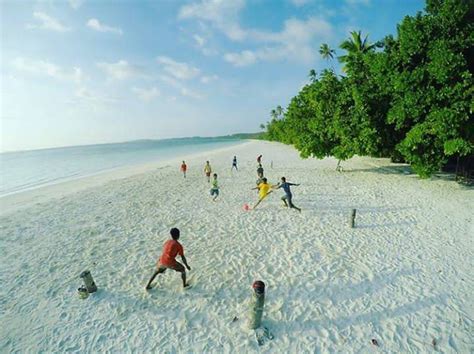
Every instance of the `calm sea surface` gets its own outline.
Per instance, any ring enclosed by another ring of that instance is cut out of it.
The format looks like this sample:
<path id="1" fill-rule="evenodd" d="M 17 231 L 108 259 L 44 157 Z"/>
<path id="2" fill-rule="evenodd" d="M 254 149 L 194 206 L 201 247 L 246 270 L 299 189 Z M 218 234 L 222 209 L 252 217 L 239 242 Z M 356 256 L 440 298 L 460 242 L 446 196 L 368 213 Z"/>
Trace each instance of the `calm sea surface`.
<path id="1" fill-rule="evenodd" d="M 148 162 L 159 162 L 167 159 L 179 157 L 185 159 L 185 155 L 212 150 L 218 148 L 240 144 L 243 140 L 235 140 L 212 138 L 184 138 L 182 139 L 148 140 L 121 143 L 92 145 L 5 153 L 0 153 L 0 196 L 2 196 L 82 177 L 98 174 L 105 171 L 123 167 L 136 165 Z"/>

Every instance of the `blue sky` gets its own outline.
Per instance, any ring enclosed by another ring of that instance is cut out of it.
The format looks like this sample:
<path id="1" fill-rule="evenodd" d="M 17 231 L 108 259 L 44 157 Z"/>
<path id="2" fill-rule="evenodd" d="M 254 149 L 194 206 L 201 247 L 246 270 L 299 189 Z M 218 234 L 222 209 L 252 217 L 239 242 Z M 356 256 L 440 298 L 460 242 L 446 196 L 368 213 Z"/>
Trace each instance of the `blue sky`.
<path id="1" fill-rule="evenodd" d="M 328 65 L 318 54 L 319 45 L 326 42 L 335 49 L 351 30 L 362 30 L 374 41 L 390 33 L 396 34 L 396 24 L 405 16 L 423 10 L 424 2 L 420 0 L 197 0 L 114 1 L 80 0 L 46 1 L 1 1 L 1 151 L 134 140 L 190 136 L 211 136 L 242 132 L 258 132 L 260 124 L 268 121 L 270 110 L 279 104 L 285 106 L 305 83 L 310 69 L 320 70 Z"/>

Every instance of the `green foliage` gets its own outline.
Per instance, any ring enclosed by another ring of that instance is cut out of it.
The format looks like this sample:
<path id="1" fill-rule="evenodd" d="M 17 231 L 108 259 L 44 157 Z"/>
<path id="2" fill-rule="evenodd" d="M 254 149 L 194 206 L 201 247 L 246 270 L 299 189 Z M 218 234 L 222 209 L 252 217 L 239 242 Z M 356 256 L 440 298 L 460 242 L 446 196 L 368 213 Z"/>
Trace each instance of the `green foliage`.
<path id="1" fill-rule="evenodd" d="M 349 38 L 341 43 L 340 48 L 346 52 L 337 58 L 344 64 L 345 77 L 337 77 L 332 70 L 323 70 L 319 76 L 315 70 L 310 71 L 310 82 L 291 101 L 286 110 L 279 106 L 271 112 L 272 119 L 267 125 L 266 138 L 294 145 L 304 157 L 314 156 L 320 158 L 331 155 L 343 160 L 356 155 L 389 156 L 398 161 L 403 159 L 410 163 L 420 176 L 427 177 L 441 168 L 451 156 L 467 156 L 474 153 L 474 82 L 473 78 L 474 62 L 474 0 L 427 0 L 425 13 L 405 17 L 399 25 L 397 38 L 388 36 L 375 44 L 369 43 L 368 36 L 363 37 L 360 32 L 351 32 Z M 325 60 L 333 58 L 334 51 L 326 44 L 322 44 L 319 51 Z"/>

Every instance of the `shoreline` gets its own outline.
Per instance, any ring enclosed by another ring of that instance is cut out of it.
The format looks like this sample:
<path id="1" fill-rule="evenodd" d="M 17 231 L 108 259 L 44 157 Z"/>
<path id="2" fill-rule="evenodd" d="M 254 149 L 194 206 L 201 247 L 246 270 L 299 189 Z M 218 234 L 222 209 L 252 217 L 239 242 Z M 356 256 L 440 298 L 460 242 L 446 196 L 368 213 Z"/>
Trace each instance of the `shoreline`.
<path id="1" fill-rule="evenodd" d="M 47 202 L 52 199 L 60 198 L 68 195 L 99 186 L 112 181 L 123 179 L 142 174 L 147 173 L 156 169 L 170 168 L 175 164 L 177 171 L 182 160 L 194 160 L 202 156 L 210 155 L 223 152 L 234 147 L 248 144 L 253 140 L 243 140 L 231 146 L 221 147 L 201 152 L 188 154 L 179 157 L 166 159 L 161 161 L 140 163 L 136 165 L 113 168 L 89 175 L 63 180 L 59 182 L 44 185 L 0 196 L 0 216 L 8 214 L 22 208 L 30 206 L 34 204 Z"/>

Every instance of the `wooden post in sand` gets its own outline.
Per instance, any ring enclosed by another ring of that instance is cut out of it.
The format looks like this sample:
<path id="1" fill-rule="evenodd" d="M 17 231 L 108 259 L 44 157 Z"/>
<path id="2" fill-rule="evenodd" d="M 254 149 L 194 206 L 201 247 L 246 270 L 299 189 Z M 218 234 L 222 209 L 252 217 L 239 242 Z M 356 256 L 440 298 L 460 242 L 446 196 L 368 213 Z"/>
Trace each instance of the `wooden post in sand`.
<path id="1" fill-rule="evenodd" d="M 355 227 L 355 221 L 356 213 L 356 209 L 352 209 L 350 220 L 350 227 L 353 228 Z"/>
<path id="2" fill-rule="evenodd" d="M 256 280 L 252 286 L 254 291 L 252 296 L 251 307 L 249 322 L 249 329 L 256 329 L 260 327 L 263 314 L 264 303 L 265 299 L 265 285 L 263 281 Z"/>
<path id="3" fill-rule="evenodd" d="M 97 287 L 96 284 L 95 284 L 91 274 L 90 271 L 84 271 L 80 274 L 80 278 L 82 278 L 84 282 L 86 288 L 89 294 L 97 291 Z"/>

